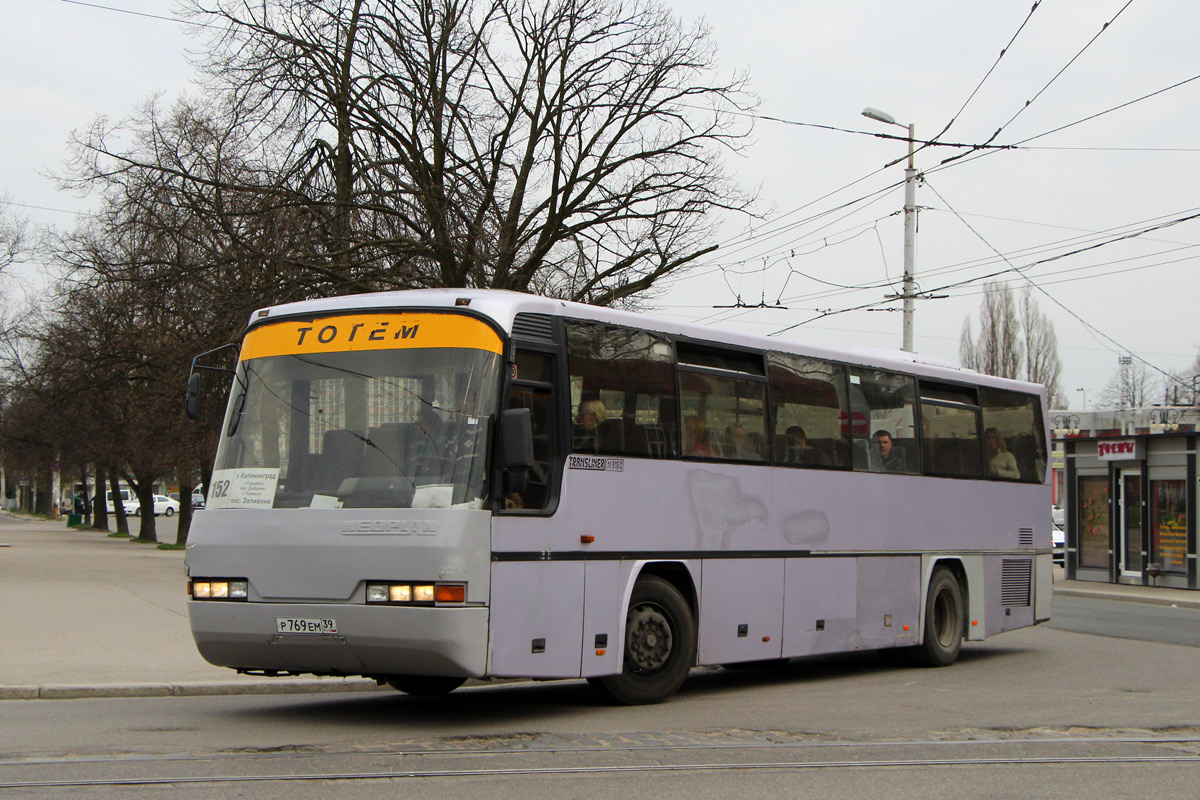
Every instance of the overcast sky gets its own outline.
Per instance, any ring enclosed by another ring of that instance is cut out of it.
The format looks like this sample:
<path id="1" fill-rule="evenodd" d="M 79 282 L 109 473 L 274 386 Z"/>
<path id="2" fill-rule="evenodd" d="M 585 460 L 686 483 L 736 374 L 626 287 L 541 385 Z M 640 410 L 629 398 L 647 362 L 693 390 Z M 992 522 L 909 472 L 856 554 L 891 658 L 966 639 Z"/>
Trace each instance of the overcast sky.
<path id="1" fill-rule="evenodd" d="M 881 108 L 928 140 L 954 119 L 942 142 L 994 144 L 1026 143 L 1022 149 L 978 153 L 944 165 L 961 148 L 926 148 L 915 157 L 926 180 L 918 189 L 917 280 L 921 289 L 946 298 L 918 301 L 915 317 L 916 351 L 956 362 L 963 320 L 977 316 L 983 277 L 999 272 L 1016 287 L 1035 285 L 1035 299 L 1054 324 L 1064 365 L 1063 388 L 1072 407 L 1093 406 L 1125 350 L 1159 369 L 1185 369 L 1197 355 L 1200 221 L 1174 222 L 1200 213 L 1200 79 L 1159 92 L 1200 75 L 1195 39 L 1200 26 L 1200 5 L 1193 0 L 1042 0 L 1031 14 L 1032 0 L 839 0 L 835 1 L 677 0 L 668 4 L 686 21 L 707 20 L 723 71 L 748 70 L 762 117 L 755 122 L 754 144 L 728 163 L 742 184 L 758 191 L 763 219 L 729 218 L 719 223 L 720 250 L 654 300 L 661 314 L 759 333 L 778 333 L 781 338 L 845 347 L 894 348 L 901 346 L 900 312 L 844 308 L 898 308 L 882 301 L 898 290 L 902 266 L 903 163 L 881 169 L 906 153 L 906 143 L 854 132 L 905 134 L 859 115 L 864 106 Z M 34 222 L 70 227 L 83 201 L 59 192 L 42 174 L 60 168 L 71 129 L 86 127 L 99 113 L 119 119 L 155 92 L 170 98 L 186 90 L 191 71 L 184 51 L 195 43 L 173 22 L 54 0 L 9 0 L 0 43 L 0 98 L 7 122 L 1 129 L 0 189 Z M 169 17 L 169 2 L 114 0 L 100 5 Z M 767 309 L 715 309 L 737 302 L 787 306 Z M 26 272 L 23 286 L 36 286 L 36 275 Z"/>

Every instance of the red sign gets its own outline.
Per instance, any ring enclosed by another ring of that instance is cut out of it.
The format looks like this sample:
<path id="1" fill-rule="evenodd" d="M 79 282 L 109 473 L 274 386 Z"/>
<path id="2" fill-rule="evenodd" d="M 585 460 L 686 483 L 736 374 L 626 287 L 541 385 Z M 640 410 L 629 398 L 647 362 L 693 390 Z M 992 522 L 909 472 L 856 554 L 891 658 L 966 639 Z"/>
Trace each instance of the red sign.
<path id="1" fill-rule="evenodd" d="M 860 412 L 852 412 L 848 420 L 846 412 L 842 411 L 838 413 L 841 424 L 841 433 L 844 435 L 851 434 L 855 436 L 864 436 L 868 434 L 869 430 L 869 422 L 866 416 Z"/>
<path id="2" fill-rule="evenodd" d="M 1098 456 L 1100 460 L 1112 461 L 1121 460 L 1131 460 L 1137 458 L 1136 440 L 1119 440 L 1115 441 L 1103 441 L 1098 443 Z"/>

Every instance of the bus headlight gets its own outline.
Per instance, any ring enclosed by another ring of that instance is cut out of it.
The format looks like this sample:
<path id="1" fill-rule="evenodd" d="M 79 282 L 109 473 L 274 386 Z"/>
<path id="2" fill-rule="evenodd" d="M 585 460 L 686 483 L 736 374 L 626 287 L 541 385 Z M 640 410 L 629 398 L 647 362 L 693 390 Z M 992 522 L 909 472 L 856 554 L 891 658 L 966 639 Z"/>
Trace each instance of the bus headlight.
<path id="1" fill-rule="evenodd" d="M 422 605 L 462 604 L 466 602 L 466 585 L 462 583 L 394 583 L 370 582 L 366 585 L 366 604 Z"/>
<path id="2" fill-rule="evenodd" d="M 210 579 L 194 578 L 189 583 L 189 595 L 196 600 L 246 600 L 248 596 L 248 581 L 244 579 Z"/>

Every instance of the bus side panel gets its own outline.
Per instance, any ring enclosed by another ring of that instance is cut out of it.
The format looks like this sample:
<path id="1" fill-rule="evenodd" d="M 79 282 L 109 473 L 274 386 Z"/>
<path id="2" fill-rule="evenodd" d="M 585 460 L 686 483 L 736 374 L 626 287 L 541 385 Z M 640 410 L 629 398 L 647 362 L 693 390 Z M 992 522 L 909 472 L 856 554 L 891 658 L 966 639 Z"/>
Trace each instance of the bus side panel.
<path id="1" fill-rule="evenodd" d="M 584 562 L 494 562 L 492 575 L 491 636 L 489 673 L 496 677 L 567 678 L 580 676 L 581 660 L 580 645 L 583 633 L 584 588 Z"/>
<path id="2" fill-rule="evenodd" d="M 704 582 L 700 604 L 698 654 L 699 664 L 716 664 L 780 658 L 783 635 L 783 595 L 785 564 L 784 559 L 707 559 L 703 567 Z"/>
<path id="3" fill-rule="evenodd" d="M 856 595 L 849 590 L 857 584 L 857 560 L 853 558 L 801 558 L 786 561 L 784 627 L 782 655 L 788 657 L 852 650 L 857 628 L 857 612 Z"/>
<path id="4" fill-rule="evenodd" d="M 986 559 L 985 569 L 988 598 L 987 605 L 986 627 L 988 636 L 1002 632 L 1034 625 L 1034 558 L 1017 556 L 991 556 Z"/>
<path id="5" fill-rule="evenodd" d="M 919 640 L 921 602 L 923 591 L 921 579 L 921 558 L 917 556 L 861 558 L 858 565 L 857 610 L 859 641 L 855 649 L 875 649 L 916 644 Z"/>
<path id="6" fill-rule="evenodd" d="M 623 632 L 623 585 L 628 582 L 623 578 L 624 564 L 616 561 L 585 561 L 585 591 L 581 675 L 587 677 L 616 674 L 621 671 Z"/>

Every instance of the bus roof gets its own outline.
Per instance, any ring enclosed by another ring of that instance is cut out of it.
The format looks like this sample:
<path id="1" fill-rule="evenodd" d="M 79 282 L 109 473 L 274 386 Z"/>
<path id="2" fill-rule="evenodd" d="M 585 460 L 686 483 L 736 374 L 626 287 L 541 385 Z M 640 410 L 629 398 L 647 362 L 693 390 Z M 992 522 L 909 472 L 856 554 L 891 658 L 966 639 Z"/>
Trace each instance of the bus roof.
<path id="1" fill-rule="evenodd" d="M 635 327 L 654 332 L 747 348 L 785 352 L 857 365 L 896 370 L 932 378 L 1011 389 L 1045 395 L 1045 388 L 1038 384 L 992 376 L 965 369 L 945 360 L 904 351 L 874 348 L 830 348 L 797 341 L 742 333 L 710 326 L 670 320 L 640 313 L 601 307 L 514 291 L 486 289 L 419 289 L 357 294 L 288 303 L 256 310 L 247 327 L 282 317 L 328 314 L 370 309 L 451 308 L 469 308 L 471 312 L 485 316 L 510 335 L 516 315 L 524 313 L 557 316 Z"/>

